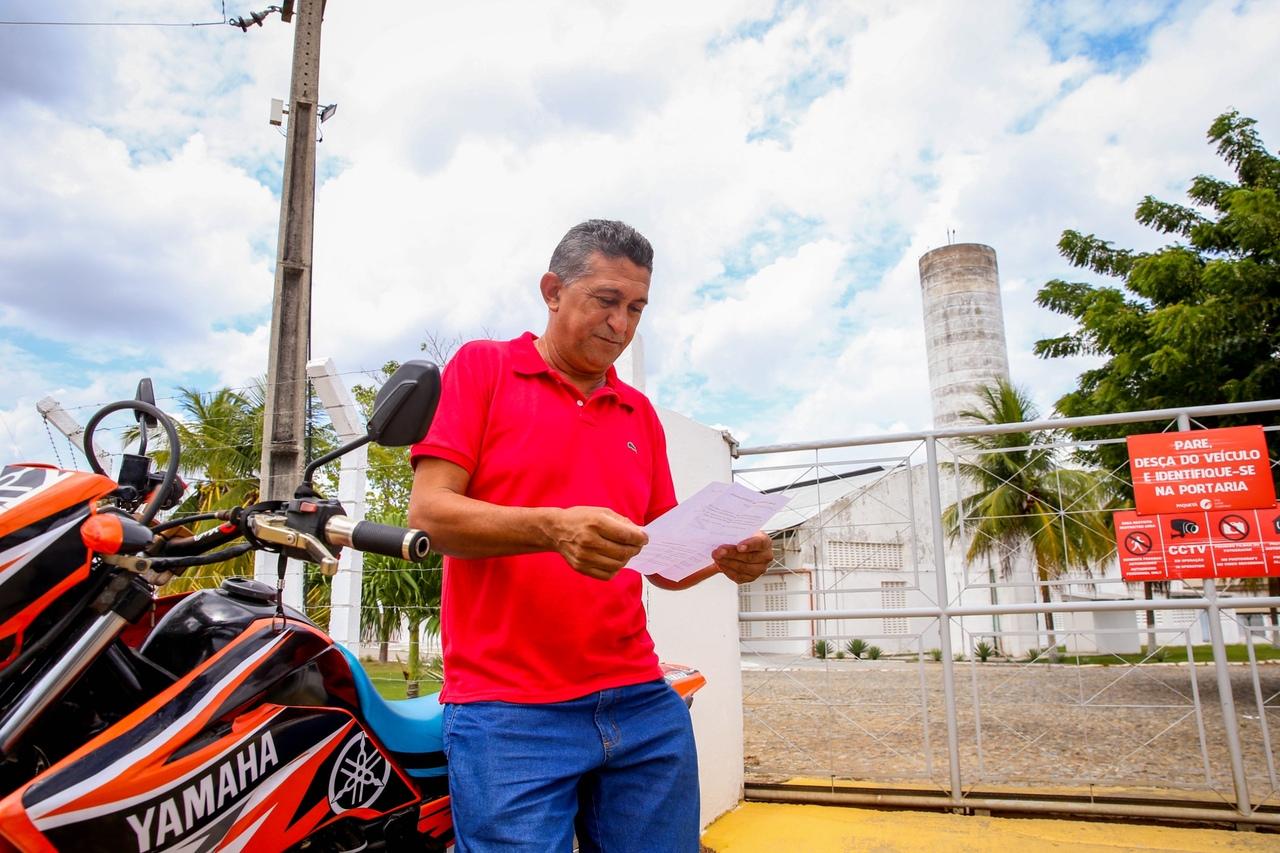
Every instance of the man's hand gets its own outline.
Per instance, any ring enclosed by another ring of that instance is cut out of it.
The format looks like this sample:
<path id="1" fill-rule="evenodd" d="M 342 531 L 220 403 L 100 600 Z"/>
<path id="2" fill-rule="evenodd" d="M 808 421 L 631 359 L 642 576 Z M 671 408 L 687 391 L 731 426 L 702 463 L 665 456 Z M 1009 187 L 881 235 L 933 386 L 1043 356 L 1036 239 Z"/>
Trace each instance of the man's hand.
<path id="1" fill-rule="evenodd" d="M 573 569 L 589 577 L 607 581 L 646 545 L 649 538 L 642 528 L 613 510 L 597 507 L 574 507 L 560 511 L 552 535 L 558 552 L 563 556 Z"/>
<path id="2" fill-rule="evenodd" d="M 712 554 L 715 567 L 728 578 L 738 584 L 745 584 L 754 581 L 764 573 L 773 560 L 773 547 L 771 538 L 763 532 L 758 533 L 734 545 L 721 545 Z"/>

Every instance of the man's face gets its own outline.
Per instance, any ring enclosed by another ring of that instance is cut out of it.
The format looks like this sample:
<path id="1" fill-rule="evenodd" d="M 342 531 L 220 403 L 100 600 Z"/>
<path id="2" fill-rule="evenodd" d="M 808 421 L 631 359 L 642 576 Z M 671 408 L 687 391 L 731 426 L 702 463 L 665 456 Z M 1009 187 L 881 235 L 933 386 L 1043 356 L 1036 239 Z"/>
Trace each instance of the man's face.
<path id="1" fill-rule="evenodd" d="M 551 312 L 546 334 L 548 342 L 570 370 L 587 375 L 602 374 L 632 341 L 647 301 L 650 283 L 650 272 L 624 257 L 610 258 L 597 253 L 592 256 L 588 274 L 566 286 L 553 274 L 548 273 L 543 279 L 543 295 Z"/>

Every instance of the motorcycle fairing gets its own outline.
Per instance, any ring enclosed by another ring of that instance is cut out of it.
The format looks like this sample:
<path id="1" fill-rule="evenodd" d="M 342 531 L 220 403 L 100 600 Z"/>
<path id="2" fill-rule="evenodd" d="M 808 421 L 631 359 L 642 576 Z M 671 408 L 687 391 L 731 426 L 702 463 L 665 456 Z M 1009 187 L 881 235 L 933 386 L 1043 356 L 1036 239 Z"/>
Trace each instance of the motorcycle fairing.
<path id="1" fill-rule="evenodd" d="M 0 670 L 12 662 L 22 650 L 28 629 L 49 607 L 69 590 L 88 579 L 91 565 L 90 555 L 80 539 L 79 526 L 88 515 L 88 509 L 83 509 L 37 536 L 13 547 L 0 551 Z"/>
<path id="2" fill-rule="evenodd" d="M 43 529 L 37 524 L 40 520 L 105 496 L 116 489 L 117 485 L 109 477 L 84 472 L 63 470 L 43 465 L 21 464 L 5 466 L 0 472 L 0 548 L 8 547 L 7 538 L 17 531 L 26 531 L 32 527 L 37 534 Z"/>
<path id="3" fill-rule="evenodd" d="M 371 819 L 419 802 L 417 791 L 367 733 L 351 708 L 272 702 L 272 695 L 299 696 L 289 684 L 311 659 L 329 658 L 333 652 L 328 640 L 310 625 L 288 621 L 278 632 L 266 618 L 253 623 L 239 638 L 151 701 L 0 802 L 0 835 L 24 850 L 152 851 L 177 849 L 189 853 L 237 849 L 280 850 L 341 819 Z"/>
<path id="4" fill-rule="evenodd" d="M 420 834 L 447 844 L 453 839 L 453 828 L 450 795 L 442 796 L 424 803 L 419 807 L 417 828 Z"/>
<path id="5" fill-rule="evenodd" d="M 34 465 L 9 465 L 0 471 L 0 669 L 6 667 L 22 650 L 27 630 L 64 593 L 90 577 L 90 553 L 79 537 L 79 527 L 90 512 L 89 503 L 113 491 L 117 484 L 104 476 Z"/>
<path id="6" fill-rule="evenodd" d="M 447 764 L 443 751 L 443 712 L 438 693 L 414 698 L 387 700 L 380 696 L 355 655 L 343 647 L 338 646 L 350 667 L 364 720 L 381 744 L 393 754 L 409 776 L 419 779 L 446 776 Z"/>

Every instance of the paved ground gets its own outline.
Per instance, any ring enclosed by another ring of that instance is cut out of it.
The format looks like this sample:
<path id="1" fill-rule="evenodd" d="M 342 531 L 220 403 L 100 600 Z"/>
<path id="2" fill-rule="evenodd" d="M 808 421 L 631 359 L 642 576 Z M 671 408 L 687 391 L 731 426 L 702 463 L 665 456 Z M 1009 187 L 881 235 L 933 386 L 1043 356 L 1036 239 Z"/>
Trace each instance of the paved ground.
<path id="1" fill-rule="evenodd" d="M 702 838 L 705 849 L 717 853 L 816 853 L 923 853 L 999 851 L 1070 851 L 1074 853 L 1116 853 L 1120 851 L 1216 851 L 1220 853 L 1247 853 L 1280 850 L 1280 834 L 1063 820 L 994 818 L 925 812 L 885 811 L 837 807 L 747 803 L 712 824 Z"/>
<path id="2" fill-rule="evenodd" d="M 964 663 L 956 671 L 958 734 L 963 784 L 1027 787 L 1117 785 L 1201 792 L 1214 801 L 1234 799 L 1230 760 L 1215 673 L 1210 665 L 1069 666 Z M 942 785 L 948 781 L 947 731 L 941 665 L 882 661 L 802 661 L 756 657 L 768 665 L 743 668 L 745 764 L 748 781 L 781 782 L 798 777 Z M 1254 801 L 1280 803 L 1280 663 L 1232 666 L 1230 675 L 1249 789 Z"/>

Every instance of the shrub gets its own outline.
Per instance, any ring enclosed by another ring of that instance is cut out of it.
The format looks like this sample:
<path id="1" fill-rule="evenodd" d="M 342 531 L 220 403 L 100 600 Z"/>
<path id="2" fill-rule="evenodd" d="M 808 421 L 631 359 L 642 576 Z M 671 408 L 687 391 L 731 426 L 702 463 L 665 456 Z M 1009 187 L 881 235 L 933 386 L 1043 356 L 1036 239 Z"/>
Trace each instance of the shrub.
<path id="1" fill-rule="evenodd" d="M 966 660 L 966 655 L 962 652 L 956 652 L 953 657 L 954 662 L 962 662 Z"/>
<path id="2" fill-rule="evenodd" d="M 845 648 L 854 658 L 861 658 L 868 648 L 866 641 L 858 638 L 847 641 Z"/>
<path id="3" fill-rule="evenodd" d="M 867 648 L 865 653 L 868 659 L 873 660 L 878 660 L 882 654 L 880 647 L 872 645 Z"/>
<path id="4" fill-rule="evenodd" d="M 931 660 L 935 662 L 940 662 L 942 657 L 942 650 L 939 648 L 932 648 L 928 650 L 928 654 Z"/>
<path id="5" fill-rule="evenodd" d="M 836 651 L 835 655 L 836 659 L 844 659 L 846 655 L 844 651 Z"/>
<path id="6" fill-rule="evenodd" d="M 1034 647 L 1028 649 L 1026 653 L 1026 658 L 1027 662 L 1036 662 L 1039 658 L 1041 654 L 1041 650 Z"/>
<path id="7" fill-rule="evenodd" d="M 981 641 L 974 646 L 974 654 L 980 662 L 985 663 L 995 652 L 994 646 L 985 641 Z"/>
<path id="8" fill-rule="evenodd" d="M 829 641 L 824 639 L 819 639 L 814 643 L 813 650 L 814 656 L 820 659 L 826 659 L 831 651 L 831 645 Z"/>

